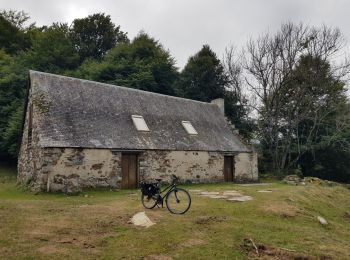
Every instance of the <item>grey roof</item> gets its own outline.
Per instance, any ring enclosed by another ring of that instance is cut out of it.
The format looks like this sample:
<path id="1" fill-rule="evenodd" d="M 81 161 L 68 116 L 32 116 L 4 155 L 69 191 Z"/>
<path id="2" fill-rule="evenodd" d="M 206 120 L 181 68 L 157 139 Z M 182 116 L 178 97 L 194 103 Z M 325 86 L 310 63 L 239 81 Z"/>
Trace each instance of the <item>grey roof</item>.
<path id="1" fill-rule="evenodd" d="M 77 147 L 92 148 L 133 149 L 181 150 L 246 152 L 250 151 L 231 130 L 225 118 L 217 106 L 213 104 L 159 94 L 85 80 L 34 71 L 30 71 L 30 78 L 31 92 L 42 99 L 42 106 L 47 107 L 37 123 L 39 131 L 39 144 L 44 147 Z M 137 131 L 132 121 L 131 114 L 143 116 L 151 132 L 141 132 Z M 186 120 L 191 122 L 199 134 L 194 136 L 188 134 L 183 127 L 181 122 Z"/>

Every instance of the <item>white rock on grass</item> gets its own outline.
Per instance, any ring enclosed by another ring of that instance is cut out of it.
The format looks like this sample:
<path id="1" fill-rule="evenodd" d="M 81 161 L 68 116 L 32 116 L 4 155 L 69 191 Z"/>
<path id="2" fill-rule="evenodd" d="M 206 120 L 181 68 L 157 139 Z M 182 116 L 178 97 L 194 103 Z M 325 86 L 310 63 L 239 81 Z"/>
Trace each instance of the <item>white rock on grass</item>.
<path id="1" fill-rule="evenodd" d="M 262 193 L 270 193 L 273 191 L 271 190 L 260 190 L 257 192 Z"/>
<path id="2" fill-rule="evenodd" d="M 221 193 L 219 192 L 201 192 L 200 195 L 205 196 L 218 195 Z"/>
<path id="3" fill-rule="evenodd" d="M 137 212 L 131 219 L 131 223 L 132 223 L 137 226 L 142 226 L 147 228 L 155 224 L 155 223 L 151 221 L 145 213 L 146 212 Z"/>
<path id="4" fill-rule="evenodd" d="M 324 218 L 320 216 L 317 217 L 317 218 L 319 222 L 323 225 L 327 225 L 328 223 L 325 218 Z"/>
<path id="5" fill-rule="evenodd" d="M 252 200 L 254 199 L 250 196 L 239 196 L 241 197 L 236 197 L 228 198 L 227 201 L 236 202 L 243 202 Z"/>
<path id="6" fill-rule="evenodd" d="M 209 198 L 218 199 L 226 199 L 230 197 L 227 195 L 208 195 Z"/>
<path id="7" fill-rule="evenodd" d="M 243 196 L 240 192 L 236 191 L 232 190 L 234 191 L 225 191 L 224 190 L 223 195 L 227 196 L 225 195 L 230 196 Z"/>

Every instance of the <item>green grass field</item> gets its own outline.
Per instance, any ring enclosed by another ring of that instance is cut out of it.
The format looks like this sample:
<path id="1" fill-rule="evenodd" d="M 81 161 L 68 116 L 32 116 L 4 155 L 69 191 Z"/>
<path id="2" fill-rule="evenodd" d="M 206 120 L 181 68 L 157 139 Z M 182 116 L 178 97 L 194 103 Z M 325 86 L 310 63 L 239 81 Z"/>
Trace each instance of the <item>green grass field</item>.
<path id="1" fill-rule="evenodd" d="M 11 168 L 1 168 L 0 173 L 0 258 L 6 259 L 161 259 L 243 259 L 261 257 L 265 259 L 288 259 L 299 256 L 315 259 L 325 257 L 336 259 L 350 259 L 350 190 L 343 186 L 326 187 L 313 185 L 303 186 L 291 186 L 279 183 L 268 184 L 261 186 L 246 186 L 230 184 L 192 185 L 183 187 L 187 189 L 198 189 L 210 191 L 229 190 L 235 189 L 247 195 L 253 196 L 254 200 L 246 202 L 236 203 L 202 197 L 192 193 L 192 206 L 189 212 L 181 216 L 171 214 L 165 209 L 145 210 L 147 215 L 157 224 L 148 228 L 136 227 L 129 223 L 130 216 L 144 210 L 139 200 L 139 192 L 135 190 L 123 191 L 88 191 L 76 196 L 71 197 L 61 194 L 43 194 L 35 195 L 16 186 L 14 172 Z M 320 215 L 330 223 L 323 227 L 315 218 Z M 272 189 L 273 193 L 258 193 L 259 189 Z"/>

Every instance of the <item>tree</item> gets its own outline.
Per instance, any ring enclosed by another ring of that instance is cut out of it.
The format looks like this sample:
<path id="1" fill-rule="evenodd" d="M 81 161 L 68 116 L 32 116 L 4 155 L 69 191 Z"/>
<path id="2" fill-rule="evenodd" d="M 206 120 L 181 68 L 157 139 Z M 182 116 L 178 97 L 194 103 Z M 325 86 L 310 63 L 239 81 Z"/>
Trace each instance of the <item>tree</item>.
<path id="1" fill-rule="evenodd" d="M 310 150 L 317 140 L 319 127 L 325 119 L 321 113 L 335 113 L 335 107 L 328 107 L 332 102 L 336 103 L 337 99 L 345 89 L 340 79 L 348 72 L 349 64 L 346 63 L 340 66 L 329 66 L 330 62 L 343 46 L 343 38 L 338 29 L 331 29 L 325 26 L 321 28 L 310 27 L 288 23 L 282 25 L 281 30 L 274 35 L 268 33 L 255 40 L 250 40 L 247 45 L 243 62 L 243 66 L 246 72 L 245 81 L 250 92 L 256 102 L 250 104 L 255 110 L 259 117 L 259 133 L 267 155 L 271 159 L 273 170 L 280 171 L 295 166 L 302 153 Z M 300 150 L 297 154 L 293 154 L 292 147 L 300 141 L 300 128 L 304 122 L 312 123 L 308 130 L 308 137 L 303 146 L 299 146 Z"/>
<path id="2" fill-rule="evenodd" d="M 179 80 L 176 85 L 177 93 L 180 96 L 201 101 L 207 102 L 217 98 L 224 98 L 225 92 L 225 88 L 228 84 L 228 78 L 220 61 L 208 45 L 204 45 L 201 50 L 189 59 L 182 72 L 181 72 Z"/>
<path id="3" fill-rule="evenodd" d="M 20 56 L 28 67 L 29 68 L 46 72 L 57 73 L 63 73 L 68 70 L 76 69 L 79 65 L 79 56 L 72 42 L 69 37 L 69 29 L 67 24 L 54 24 L 51 26 L 36 29 L 32 37 L 32 48 Z"/>
<path id="4" fill-rule="evenodd" d="M 24 23 L 30 18 L 23 12 L 7 11 L 0 11 L 0 49 L 4 49 L 7 53 L 14 54 L 18 52 L 18 51 L 25 50 L 29 48 L 31 43 L 30 41 L 30 37 L 27 31 L 27 28 L 24 27 Z"/>
<path id="5" fill-rule="evenodd" d="M 83 61 L 88 58 L 97 59 L 101 59 L 105 55 L 107 51 L 114 47 L 117 43 L 128 42 L 127 34 L 120 30 L 120 26 L 115 26 L 112 22 L 110 16 L 103 13 L 97 13 L 81 19 L 75 19 L 72 23 L 70 30 L 70 36 L 80 56 L 80 60 Z"/>
<path id="6" fill-rule="evenodd" d="M 19 145 L 19 139 L 22 121 L 21 114 L 23 110 L 24 99 L 26 87 L 27 75 L 28 71 L 19 58 L 10 56 L 3 51 L 0 50 L 0 157 L 9 157 L 16 158 Z"/>
<path id="7" fill-rule="evenodd" d="M 173 85 L 177 77 L 177 70 L 174 64 L 174 59 L 170 56 L 169 52 L 165 50 L 159 42 L 142 32 L 130 43 L 123 43 L 119 44 L 111 50 L 101 62 L 91 61 L 91 60 L 84 63 L 76 75 L 84 78 L 88 78 L 97 81 L 109 83 L 143 90 L 170 95 L 174 95 Z"/>

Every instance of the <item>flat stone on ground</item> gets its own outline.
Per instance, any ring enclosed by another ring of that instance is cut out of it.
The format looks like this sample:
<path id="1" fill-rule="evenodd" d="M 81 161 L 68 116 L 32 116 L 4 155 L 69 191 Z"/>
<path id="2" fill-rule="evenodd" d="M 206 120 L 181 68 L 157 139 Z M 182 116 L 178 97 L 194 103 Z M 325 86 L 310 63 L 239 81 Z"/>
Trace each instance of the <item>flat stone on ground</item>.
<path id="1" fill-rule="evenodd" d="M 155 223 L 151 221 L 148 217 L 145 212 L 137 212 L 131 219 L 131 223 L 132 223 L 137 226 L 142 226 L 147 228 L 155 224 Z"/>
<path id="2" fill-rule="evenodd" d="M 260 190 L 257 192 L 264 193 L 270 193 L 273 191 L 271 190 Z"/>
<path id="3" fill-rule="evenodd" d="M 219 192 L 200 192 L 200 195 L 206 196 L 213 195 L 218 195 L 221 193 Z"/>
<path id="4" fill-rule="evenodd" d="M 239 197 L 232 197 L 227 199 L 227 201 L 238 202 L 242 202 L 249 201 L 253 199 L 251 196 L 241 196 Z"/>
<path id="5" fill-rule="evenodd" d="M 209 198 L 218 199 L 226 199 L 230 197 L 231 196 L 225 195 L 208 195 Z"/>

